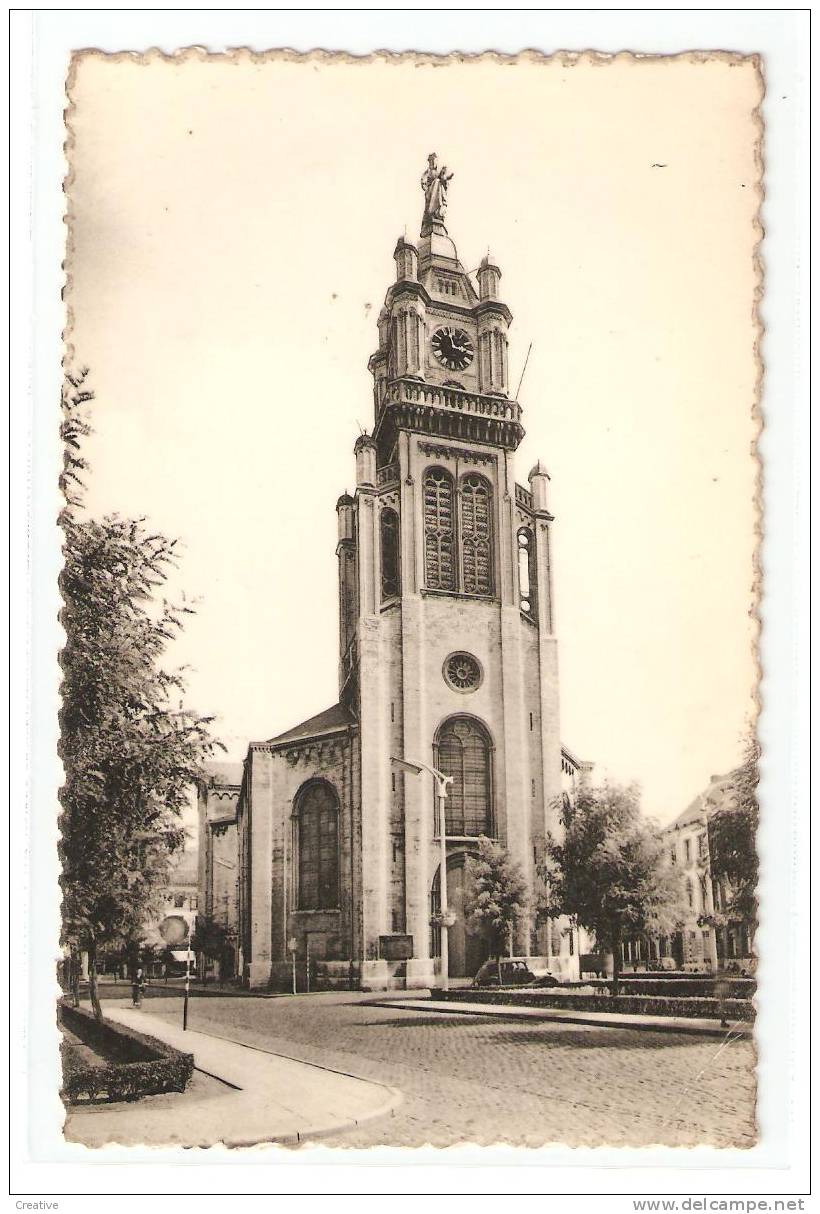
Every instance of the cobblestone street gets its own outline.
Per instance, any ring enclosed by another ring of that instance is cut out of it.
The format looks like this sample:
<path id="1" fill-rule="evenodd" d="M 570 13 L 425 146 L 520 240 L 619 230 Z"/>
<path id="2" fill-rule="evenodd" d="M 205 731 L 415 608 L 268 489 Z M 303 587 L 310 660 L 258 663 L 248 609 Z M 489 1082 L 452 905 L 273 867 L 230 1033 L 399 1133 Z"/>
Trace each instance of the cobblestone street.
<path id="1" fill-rule="evenodd" d="M 530 1146 L 558 1143 L 573 1146 L 695 1146 L 746 1147 L 754 1145 L 755 1062 L 753 1042 L 553 1023 L 531 1023 L 367 1005 L 375 996 L 339 994 L 273 999 L 211 997 L 191 1000 L 190 1028 L 386 1083 L 403 1091 L 404 1101 L 394 1114 L 323 1141 L 328 1145 L 363 1148 L 376 1145 L 445 1147 L 465 1141 L 483 1145 L 499 1142 Z M 181 1022 L 181 999 L 157 998 L 145 1003 L 145 1032 L 153 1016 Z"/>

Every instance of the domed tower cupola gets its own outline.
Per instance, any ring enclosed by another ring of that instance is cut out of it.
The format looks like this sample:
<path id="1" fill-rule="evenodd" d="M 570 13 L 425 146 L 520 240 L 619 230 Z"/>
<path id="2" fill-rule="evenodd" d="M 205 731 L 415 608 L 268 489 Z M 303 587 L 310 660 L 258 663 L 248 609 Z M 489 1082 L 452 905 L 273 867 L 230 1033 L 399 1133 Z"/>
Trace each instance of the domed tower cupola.
<path id="1" fill-rule="evenodd" d="M 371 436 L 365 433 L 359 436 L 354 445 L 354 452 L 356 463 L 356 474 L 357 486 L 376 486 L 376 444 Z"/>
<path id="2" fill-rule="evenodd" d="M 487 394 L 508 396 L 508 331 L 512 317 L 508 308 L 499 298 L 500 269 L 488 250 L 481 262 L 478 272 L 479 292 L 479 303 L 476 309 L 478 320 L 478 354 L 480 390 Z"/>
<path id="3" fill-rule="evenodd" d="M 418 251 L 415 245 L 407 241 L 405 237 L 400 237 L 394 251 L 394 259 L 396 263 L 396 278 L 397 282 L 407 281 L 412 282 L 418 282 Z"/>
<path id="4" fill-rule="evenodd" d="M 479 284 L 479 297 L 481 301 L 490 300 L 495 300 L 499 298 L 498 289 L 501 276 L 501 272 L 488 250 L 480 265 L 477 276 Z"/>
<path id="5" fill-rule="evenodd" d="M 540 459 L 531 470 L 528 477 L 533 503 L 533 509 L 539 513 L 549 513 L 549 491 L 550 475 Z"/>

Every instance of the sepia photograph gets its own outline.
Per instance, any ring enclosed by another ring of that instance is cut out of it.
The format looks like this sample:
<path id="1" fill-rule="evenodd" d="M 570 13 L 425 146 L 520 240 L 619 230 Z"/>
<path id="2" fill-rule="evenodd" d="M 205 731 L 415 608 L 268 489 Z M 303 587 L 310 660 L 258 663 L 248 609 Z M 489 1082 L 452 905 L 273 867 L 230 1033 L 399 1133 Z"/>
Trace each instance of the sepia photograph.
<path id="1" fill-rule="evenodd" d="M 769 1117 L 760 1102 L 759 976 L 770 963 L 760 823 L 774 808 L 761 798 L 765 502 L 766 64 L 764 54 L 721 44 L 669 55 L 579 50 L 459 53 L 215 49 L 192 44 L 136 50 L 76 45 L 65 68 L 61 398 L 51 420 L 59 430 L 59 729 L 54 837 L 53 1049 L 63 1148 L 84 1165 L 187 1149 L 187 1161 L 291 1158 L 318 1149 L 344 1164 L 513 1148 L 537 1161 L 546 1149 L 717 1152 L 740 1168 L 765 1141 Z"/>

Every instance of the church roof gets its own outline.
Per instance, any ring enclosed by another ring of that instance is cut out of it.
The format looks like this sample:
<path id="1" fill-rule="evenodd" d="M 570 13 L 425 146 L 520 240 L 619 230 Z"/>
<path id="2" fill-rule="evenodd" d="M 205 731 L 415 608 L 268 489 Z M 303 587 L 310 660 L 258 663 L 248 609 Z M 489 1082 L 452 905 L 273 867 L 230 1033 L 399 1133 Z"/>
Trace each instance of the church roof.
<path id="1" fill-rule="evenodd" d="M 355 718 L 345 705 L 338 703 L 297 725 L 291 729 L 275 737 L 267 740 L 269 744 L 283 744 L 321 736 L 340 731 L 355 723 Z"/>
<path id="2" fill-rule="evenodd" d="M 692 803 L 673 820 L 665 829 L 668 831 L 679 829 L 705 819 L 704 794 L 699 794 Z"/>
<path id="3" fill-rule="evenodd" d="M 594 767 L 593 763 L 579 759 L 568 747 L 563 744 L 561 746 L 561 755 L 571 766 L 577 770 L 582 770 L 586 771 L 590 770 Z"/>
<path id="4" fill-rule="evenodd" d="M 665 829 L 669 831 L 682 829 L 699 821 L 704 821 L 726 798 L 727 794 L 732 788 L 732 779 L 730 775 L 712 775 L 708 788 L 697 796 Z"/>

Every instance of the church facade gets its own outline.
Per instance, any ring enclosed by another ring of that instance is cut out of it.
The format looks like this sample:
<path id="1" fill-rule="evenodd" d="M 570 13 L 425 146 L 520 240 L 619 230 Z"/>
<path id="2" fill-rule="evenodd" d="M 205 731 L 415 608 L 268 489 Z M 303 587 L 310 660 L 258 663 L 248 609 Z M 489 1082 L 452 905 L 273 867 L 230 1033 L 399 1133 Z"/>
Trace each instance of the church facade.
<path id="1" fill-rule="evenodd" d="M 432 156 L 422 182 L 426 205 L 418 244 L 400 238 L 394 251 L 395 275 L 378 320 L 378 344 L 368 363 L 373 376 L 373 428 L 355 441 L 356 492 L 338 499 L 339 702 L 289 731 L 248 748 L 237 806 L 239 972 L 248 986 L 286 985 L 294 969 L 319 963 L 328 982 L 373 988 L 433 986 L 440 982 L 440 842 L 433 777 L 401 771 L 394 758 L 435 768 L 452 779 L 446 803 L 446 882 L 453 922 L 448 932 L 450 975 L 473 975 L 487 954 L 481 937 L 466 931 L 463 909 L 466 863 L 483 834 L 507 847 L 532 883 L 547 833 L 557 829 L 559 799 L 583 768 L 561 744 L 548 473 L 539 461 L 523 485 L 516 481 L 514 457 L 524 435 L 521 407 L 510 392 L 507 337 L 513 316 L 500 294 L 501 271 L 488 253 L 474 279 L 465 271 L 444 222 L 449 175 Z M 576 975 L 578 950 L 568 929 L 519 923 L 513 951 L 564 978 Z"/>

